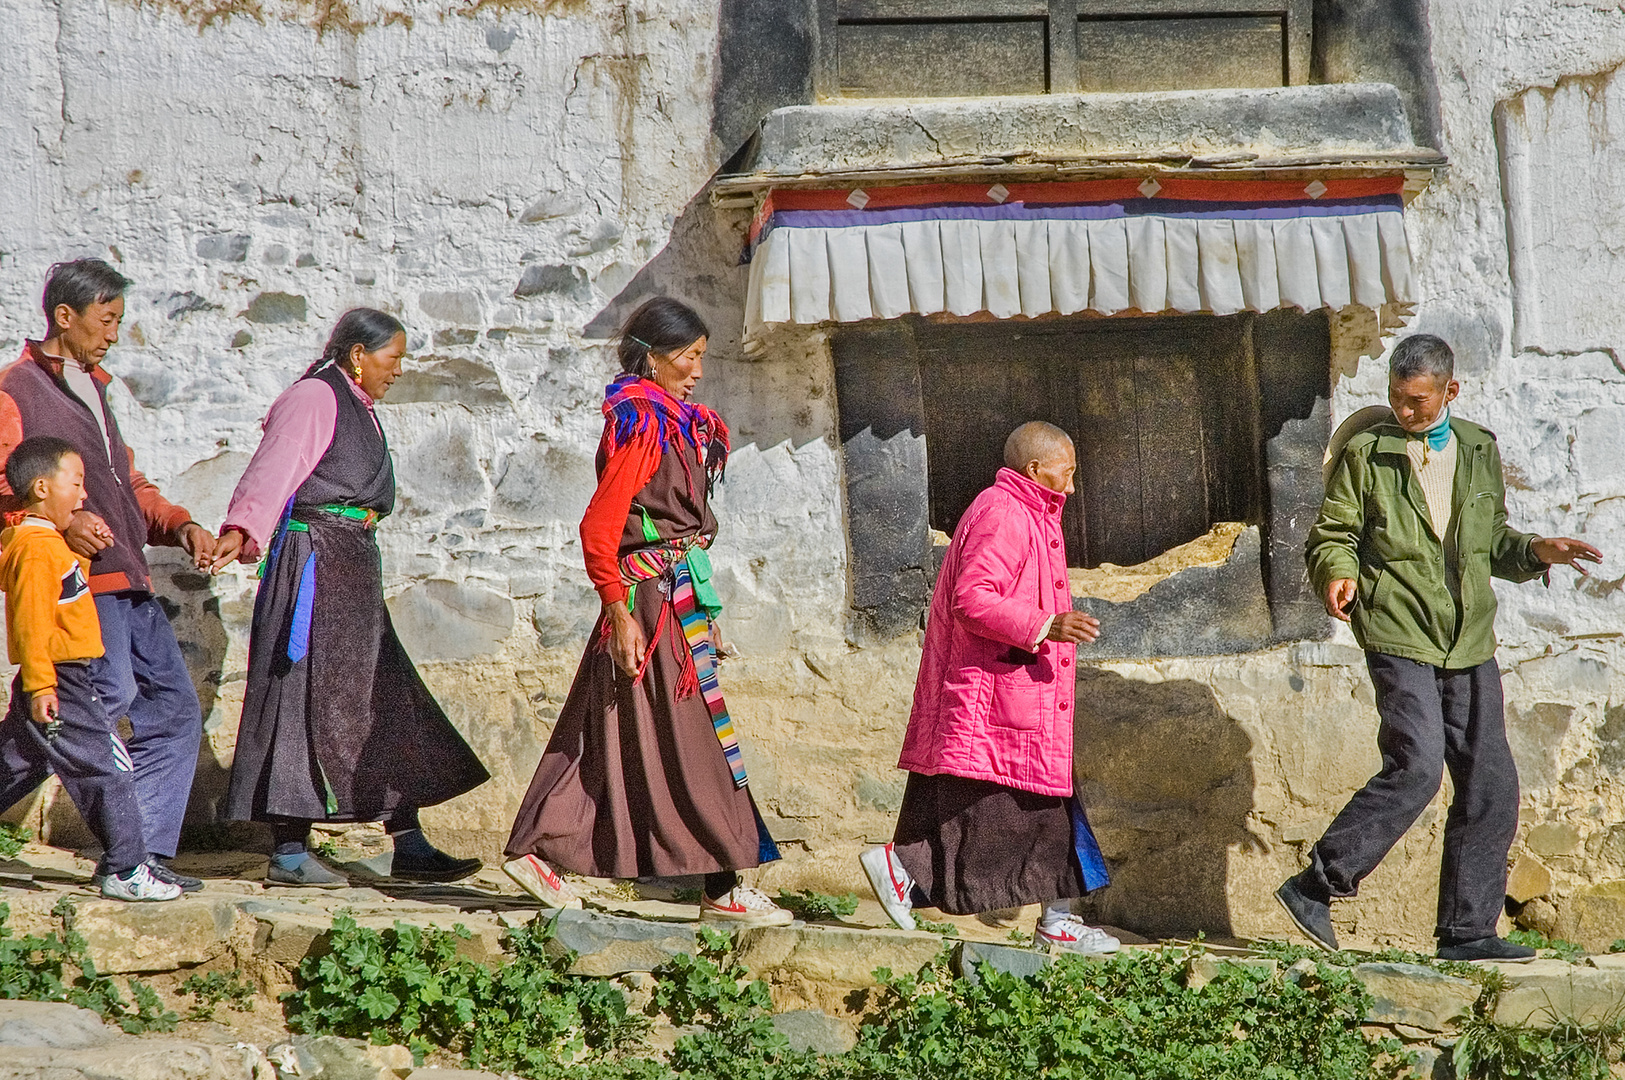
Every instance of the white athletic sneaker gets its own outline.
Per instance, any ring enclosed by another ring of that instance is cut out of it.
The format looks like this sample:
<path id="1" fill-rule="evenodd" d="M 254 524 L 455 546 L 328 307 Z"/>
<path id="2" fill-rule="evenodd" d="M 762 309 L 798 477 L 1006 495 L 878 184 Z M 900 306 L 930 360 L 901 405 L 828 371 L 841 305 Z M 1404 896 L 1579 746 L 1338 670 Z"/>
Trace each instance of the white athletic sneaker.
<path id="1" fill-rule="evenodd" d="M 1089 926 L 1076 917 L 1071 915 L 1051 921 L 1040 920 L 1035 930 L 1035 946 L 1039 948 L 1055 947 L 1064 951 L 1087 955 L 1105 955 L 1117 952 L 1122 944 L 1117 938 L 1097 928 Z"/>
<path id="2" fill-rule="evenodd" d="M 778 906 L 764 893 L 752 887 L 737 885 L 720 899 L 714 900 L 702 895 L 700 921 L 707 924 L 739 927 L 782 926 L 790 924 L 794 918 L 792 912 Z"/>
<path id="3" fill-rule="evenodd" d="M 507 875 L 526 892 L 550 908 L 582 908 L 582 901 L 562 878 L 546 863 L 534 855 L 527 854 L 505 862 L 502 868 Z"/>
<path id="4" fill-rule="evenodd" d="M 891 843 L 865 850 L 860 856 L 860 863 L 877 898 L 893 923 L 902 930 L 916 930 L 916 924 L 911 912 L 910 894 L 914 886 L 914 881 L 896 858 Z"/>
<path id="5" fill-rule="evenodd" d="M 134 902 L 153 902 L 174 900 L 183 894 L 180 886 L 163 882 L 154 876 L 148 866 L 144 862 L 126 876 L 107 874 L 101 879 L 100 894 L 105 898 Z"/>

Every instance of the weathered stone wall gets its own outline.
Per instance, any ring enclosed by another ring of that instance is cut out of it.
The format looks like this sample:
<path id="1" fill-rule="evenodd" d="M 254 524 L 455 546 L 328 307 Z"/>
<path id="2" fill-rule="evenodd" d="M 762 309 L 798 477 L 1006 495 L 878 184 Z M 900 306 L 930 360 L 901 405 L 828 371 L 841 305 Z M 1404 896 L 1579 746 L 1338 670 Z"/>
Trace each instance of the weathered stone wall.
<path id="1" fill-rule="evenodd" d="M 426 677 L 499 778 L 429 817 L 449 843 L 494 855 L 571 677 L 596 603 L 582 573 L 574 525 L 590 491 L 599 389 L 615 368 L 601 339 L 634 301 L 658 287 L 695 299 L 715 329 L 702 395 L 730 417 L 739 446 L 718 505 L 725 532 L 716 552 L 730 638 L 745 655 L 724 670 L 760 800 L 789 853 L 768 880 L 855 889 L 855 851 L 888 835 L 903 785 L 894 765 L 918 654 L 912 640 L 856 650 L 846 643 L 848 587 L 832 359 L 822 332 L 769 334 L 756 360 L 739 351 L 744 276 L 735 263 L 744 215 L 710 210 L 701 190 L 747 122 L 717 113 L 718 57 L 740 54 L 740 26 L 718 36 L 718 6 L 693 0 L 328 4 L 14 0 L 0 14 L 12 48 L 0 95 L 0 349 L 38 332 L 38 286 L 49 262 L 83 253 L 109 256 L 135 279 L 123 343 L 111 355 L 114 406 L 145 470 L 206 523 L 216 525 L 269 402 L 313 357 L 334 317 L 357 302 L 397 310 L 410 326 L 414 363 L 381 411 L 398 455 L 402 509 L 381 532 L 391 606 Z M 1445 334 L 1461 354 L 1462 414 L 1498 430 L 1518 524 L 1588 537 L 1611 553 L 1597 576 L 1500 589 L 1509 728 L 1524 776 L 1525 844 L 1554 870 L 1558 907 L 1584 887 L 1625 876 L 1625 681 L 1619 674 L 1624 544 L 1625 318 L 1611 302 L 1620 235 L 1616 68 L 1625 58 L 1625 14 L 1605 5 L 1434 0 L 1429 6 L 1442 148 L 1454 162 L 1408 212 L 1423 300 L 1411 327 Z M 1268 896 L 1332 813 L 1376 765 L 1372 695 L 1356 650 L 1343 638 L 1239 656 L 1105 664 L 1086 673 L 1078 769 L 1119 880 L 1096 904 L 1125 926 L 1287 933 Z M 204 698 L 212 754 L 200 772 L 195 812 L 204 819 L 222 786 L 243 684 L 252 581 L 244 569 L 206 581 L 163 552 L 156 560 Z M 1352 939 L 1420 942 L 1430 931 L 1443 799 L 1340 915 Z M 1383 397 L 1384 364 L 1338 350 L 1353 315 L 1334 325 L 1332 422 Z M 807 77 L 797 70 L 760 93 L 775 106 L 793 100 Z"/>

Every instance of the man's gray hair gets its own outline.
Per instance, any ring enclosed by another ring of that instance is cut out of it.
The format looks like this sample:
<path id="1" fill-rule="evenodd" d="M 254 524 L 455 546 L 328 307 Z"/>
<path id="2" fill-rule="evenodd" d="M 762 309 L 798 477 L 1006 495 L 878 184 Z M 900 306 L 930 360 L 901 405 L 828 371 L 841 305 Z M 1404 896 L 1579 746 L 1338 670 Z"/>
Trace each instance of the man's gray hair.
<path id="1" fill-rule="evenodd" d="M 1063 429 L 1043 421 L 1032 421 L 1023 424 L 1014 430 L 1007 438 L 1004 449 L 1005 465 L 1015 471 L 1024 471 L 1028 463 L 1034 461 L 1044 462 L 1064 447 L 1069 449 L 1073 442 Z"/>
<path id="2" fill-rule="evenodd" d="M 1390 371 L 1393 378 L 1402 380 L 1423 374 L 1446 382 L 1453 377 L 1454 355 L 1449 345 L 1441 338 L 1427 334 L 1417 334 L 1403 339 L 1393 348 L 1390 359 Z"/>

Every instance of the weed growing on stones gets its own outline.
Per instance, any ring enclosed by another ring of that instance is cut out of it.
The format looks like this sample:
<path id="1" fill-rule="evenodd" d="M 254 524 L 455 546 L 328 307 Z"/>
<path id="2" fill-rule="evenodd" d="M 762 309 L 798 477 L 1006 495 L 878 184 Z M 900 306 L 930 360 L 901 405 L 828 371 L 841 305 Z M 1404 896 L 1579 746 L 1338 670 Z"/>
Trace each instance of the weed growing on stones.
<path id="1" fill-rule="evenodd" d="M 223 972 L 215 971 L 204 974 L 193 974 L 180 984 L 180 993 L 192 996 L 196 1002 L 185 1018 L 190 1021 L 212 1021 L 218 1006 L 225 1002 L 233 1011 L 244 1012 L 253 1011 L 254 985 L 241 977 L 239 972 Z"/>
<path id="2" fill-rule="evenodd" d="M 857 894 L 849 893 L 835 896 L 814 891 L 781 891 L 776 898 L 776 903 L 806 921 L 837 921 L 855 913 L 858 906 Z"/>
<path id="3" fill-rule="evenodd" d="M 958 937 L 958 928 L 950 922 L 934 922 L 915 915 L 915 921 L 917 929 L 937 934 L 944 937 Z"/>
<path id="4" fill-rule="evenodd" d="M 1587 1028 L 1567 1023 L 1547 1031 L 1497 1025 L 1485 1016 L 1475 1016 L 1464 1028 L 1451 1054 L 1455 1075 L 1480 1080 L 1606 1080 L 1611 1076 L 1610 1061 L 1618 1061 L 1625 1046 L 1625 1023 L 1617 1019 L 1597 1027 Z"/>
<path id="5" fill-rule="evenodd" d="M 15 858 L 32 837 L 31 831 L 20 825 L 9 823 L 0 823 L 0 860 L 9 860 Z"/>
<path id="6" fill-rule="evenodd" d="M 1586 957 L 1585 949 L 1579 944 L 1561 939 L 1550 939 L 1539 931 L 1528 929 L 1517 929 L 1508 934 L 1506 940 L 1542 951 L 1544 958 L 1553 958 L 1572 963 L 1579 963 Z"/>
<path id="7" fill-rule="evenodd" d="M 10 906 L 0 902 L 0 998 L 68 1003 L 94 1011 L 129 1034 L 173 1030 L 178 1018 L 146 983 L 133 979 L 127 980 L 128 1002 L 112 977 L 97 973 L 83 937 L 72 930 L 74 904 L 66 896 L 52 909 L 62 928 L 44 935 L 17 935 L 6 925 L 10 916 Z"/>

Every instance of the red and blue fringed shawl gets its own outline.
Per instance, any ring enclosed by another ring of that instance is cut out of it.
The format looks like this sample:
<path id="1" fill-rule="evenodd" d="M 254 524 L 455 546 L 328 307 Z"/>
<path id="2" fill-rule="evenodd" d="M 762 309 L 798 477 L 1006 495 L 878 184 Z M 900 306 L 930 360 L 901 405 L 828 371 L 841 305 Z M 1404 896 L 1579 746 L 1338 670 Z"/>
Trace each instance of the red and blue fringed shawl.
<path id="1" fill-rule="evenodd" d="M 720 416 L 706 405 L 678 400 L 652 380 L 632 374 L 623 374 L 607 385 L 602 410 L 607 422 L 605 436 L 607 452 L 613 453 L 637 438 L 653 435 L 662 453 L 669 450 L 675 439 L 680 438 L 698 450 L 705 463 L 708 491 L 722 478 L 730 448 L 728 429 Z"/>

